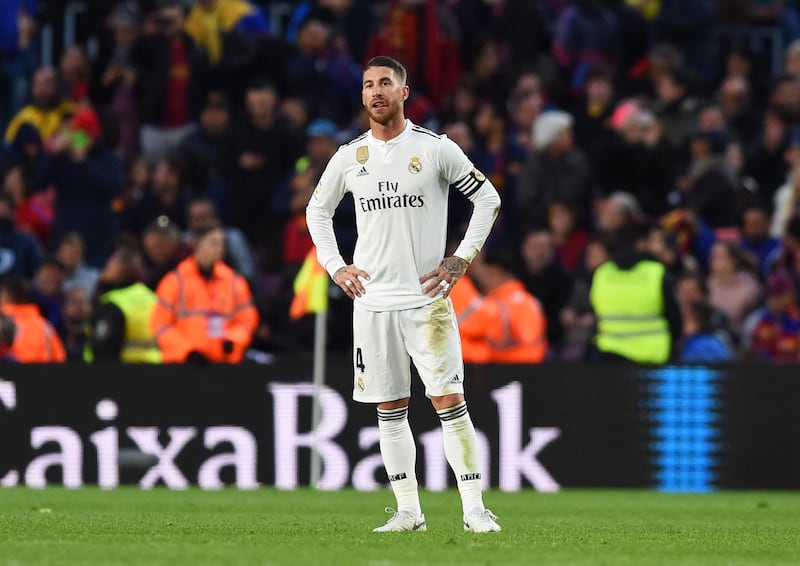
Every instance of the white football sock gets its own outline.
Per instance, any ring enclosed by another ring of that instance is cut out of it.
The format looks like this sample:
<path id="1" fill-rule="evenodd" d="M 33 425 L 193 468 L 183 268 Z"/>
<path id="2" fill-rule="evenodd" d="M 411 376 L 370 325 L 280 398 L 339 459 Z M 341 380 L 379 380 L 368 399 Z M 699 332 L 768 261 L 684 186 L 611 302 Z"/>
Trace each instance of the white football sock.
<path id="1" fill-rule="evenodd" d="M 397 510 L 411 512 L 418 516 L 421 512 L 418 490 L 418 484 L 415 472 L 416 456 L 416 447 L 407 417 L 408 407 L 398 409 L 384 410 L 378 409 L 378 417 L 380 448 L 383 460 L 391 486 L 397 501 Z"/>
<path id="2" fill-rule="evenodd" d="M 454 406 L 437 412 L 442 424 L 444 448 L 447 459 L 456 477 L 458 488 L 461 496 L 463 509 L 466 514 L 476 508 L 484 509 L 481 490 L 482 486 L 477 438 L 474 427 L 467 410 L 466 401 Z"/>

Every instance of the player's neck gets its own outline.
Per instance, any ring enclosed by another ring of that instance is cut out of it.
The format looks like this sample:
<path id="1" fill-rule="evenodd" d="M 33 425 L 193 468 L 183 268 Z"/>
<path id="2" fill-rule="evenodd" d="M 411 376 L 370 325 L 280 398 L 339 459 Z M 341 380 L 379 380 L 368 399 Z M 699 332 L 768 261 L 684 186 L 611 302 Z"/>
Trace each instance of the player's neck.
<path id="1" fill-rule="evenodd" d="M 406 126 L 406 120 L 403 114 L 399 114 L 386 124 L 381 124 L 372 120 L 370 121 L 370 125 L 372 136 L 377 139 L 383 141 L 388 141 L 402 134 Z"/>

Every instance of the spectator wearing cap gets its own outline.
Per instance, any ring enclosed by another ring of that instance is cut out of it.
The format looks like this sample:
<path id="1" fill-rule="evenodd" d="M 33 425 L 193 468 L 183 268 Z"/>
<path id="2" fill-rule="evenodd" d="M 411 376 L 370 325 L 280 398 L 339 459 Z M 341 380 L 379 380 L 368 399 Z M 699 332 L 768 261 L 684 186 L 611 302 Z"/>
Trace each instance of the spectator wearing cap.
<path id="1" fill-rule="evenodd" d="M 95 111 L 87 107 L 78 111 L 54 142 L 54 153 L 34 182 L 34 190 L 44 190 L 50 185 L 55 186 L 57 192 L 56 211 L 51 240 L 53 246 L 61 240 L 67 232 L 77 231 L 86 243 L 86 264 L 93 267 L 101 267 L 110 252 L 114 236 L 114 214 L 111 203 L 121 192 L 124 176 L 122 163 L 119 157 L 100 142 L 101 124 Z"/>
<path id="2" fill-rule="evenodd" d="M 786 363 L 797 363 L 800 359 L 800 310 L 797 306 L 796 293 L 791 276 L 782 270 L 772 274 L 767 280 L 765 305 L 750 316 L 745 322 L 742 339 L 742 348 L 748 358 L 759 360 Z"/>
<path id="3" fill-rule="evenodd" d="M 223 179 L 220 161 L 223 148 L 230 124 L 230 109 L 228 97 L 220 91 L 212 91 L 207 95 L 205 105 L 200 115 L 198 130 L 189 135 L 179 146 L 177 153 L 186 173 L 186 184 L 193 196 L 210 196 L 224 215 L 224 205 L 226 186 Z"/>
<path id="4" fill-rule="evenodd" d="M 202 104 L 204 73 L 207 73 L 207 55 L 184 30 L 184 17 L 183 8 L 178 0 L 163 0 L 155 11 L 148 16 L 145 27 L 151 31 L 140 36 L 131 51 L 131 62 L 136 75 L 135 91 L 141 128 L 139 141 L 142 153 L 153 164 L 174 150 L 195 128 L 194 121 Z"/>
<path id="5" fill-rule="evenodd" d="M 32 101 L 15 115 L 7 127 L 4 140 L 6 145 L 12 142 L 22 124 L 29 123 L 35 127 L 41 138 L 46 141 L 61 128 L 63 121 L 67 115 L 75 110 L 74 104 L 61 96 L 58 74 L 55 68 L 47 66 L 39 69 L 33 74 L 32 83 Z"/>
<path id="6" fill-rule="evenodd" d="M 572 133 L 573 119 L 570 114 L 560 111 L 547 111 L 538 116 L 534 122 L 532 132 L 534 151 L 529 154 L 522 167 L 518 177 L 516 194 L 517 204 L 517 222 L 522 233 L 536 225 L 543 225 L 546 221 L 546 212 L 549 205 L 556 200 L 565 201 L 581 210 L 588 210 L 592 186 L 592 178 L 587 159 L 581 151 L 573 146 L 573 137 Z"/>
<path id="7" fill-rule="evenodd" d="M 313 245 L 308 230 L 305 219 L 305 209 L 325 167 L 337 149 L 338 145 L 335 140 L 338 130 L 337 126 L 330 120 L 319 118 L 312 121 L 307 128 L 306 154 L 295 162 L 294 171 L 282 188 L 286 199 L 289 216 L 284 235 L 282 261 L 293 269 L 300 265 Z"/>

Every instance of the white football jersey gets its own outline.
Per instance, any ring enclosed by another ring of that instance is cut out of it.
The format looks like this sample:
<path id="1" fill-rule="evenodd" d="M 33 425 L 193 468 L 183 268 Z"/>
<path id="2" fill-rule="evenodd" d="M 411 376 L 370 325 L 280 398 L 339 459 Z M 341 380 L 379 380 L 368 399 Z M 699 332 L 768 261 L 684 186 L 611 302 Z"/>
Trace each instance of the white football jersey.
<path id="1" fill-rule="evenodd" d="M 308 228 L 316 246 L 319 260 L 331 276 L 346 264 L 340 254 L 333 230 L 332 217 L 345 192 L 351 192 L 354 198 L 358 236 L 353 259 L 354 266 L 367 272 L 372 278 L 364 283 L 366 294 L 355 299 L 360 308 L 373 311 L 399 310 L 419 307 L 436 300 L 424 294 L 419 280 L 422 275 L 437 268 L 443 259 L 446 245 L 448 198 L 451 187 L 460 191 L 472 201 L 474 208 L 466 235 L 454 254 L 470 262 L 484 244 L 500 206 L 500 198 L 492 184 L 474 166 L 458 145 L 444 135 L 436 134 L 407 120 L 404 132 L 389 141 L 377 140 L 369 131 L 340 147 L 329 163 L 318 184 L 306 210 Z"/>

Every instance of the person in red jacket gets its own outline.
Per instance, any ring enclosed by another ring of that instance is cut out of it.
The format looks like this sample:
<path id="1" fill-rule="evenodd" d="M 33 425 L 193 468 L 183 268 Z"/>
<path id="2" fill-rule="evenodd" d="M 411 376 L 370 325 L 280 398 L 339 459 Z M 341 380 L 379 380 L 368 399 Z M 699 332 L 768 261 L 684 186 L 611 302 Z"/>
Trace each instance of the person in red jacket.
<path id="1" fill-rule="evenodd" d="M 258 324 L 258 313 L 253 304 L 251 292 L 245 279 L 223 263 L 224 249 L 224 230 L 217 224 L 213 224 L 194 232 L 194 253 L 163 278 L 156 289 L 158 300 L 150 319 L 150 327 L 162 353 L 163 363 L 240 363 Z"/>
<path id="2" fill-rule="evenodd" d="M 28 282 L 22 277 L 15 274 L 10 274 L 0 284 L 0 311 L 13 320 L 16 330 L 10 350 L 11 356 L 20 363 L 63 363 L 66 359 L 66 353 L 64 347 L 53 326 L 42 316 L 38 306 L 34 303 L 32 291 Z"/>

